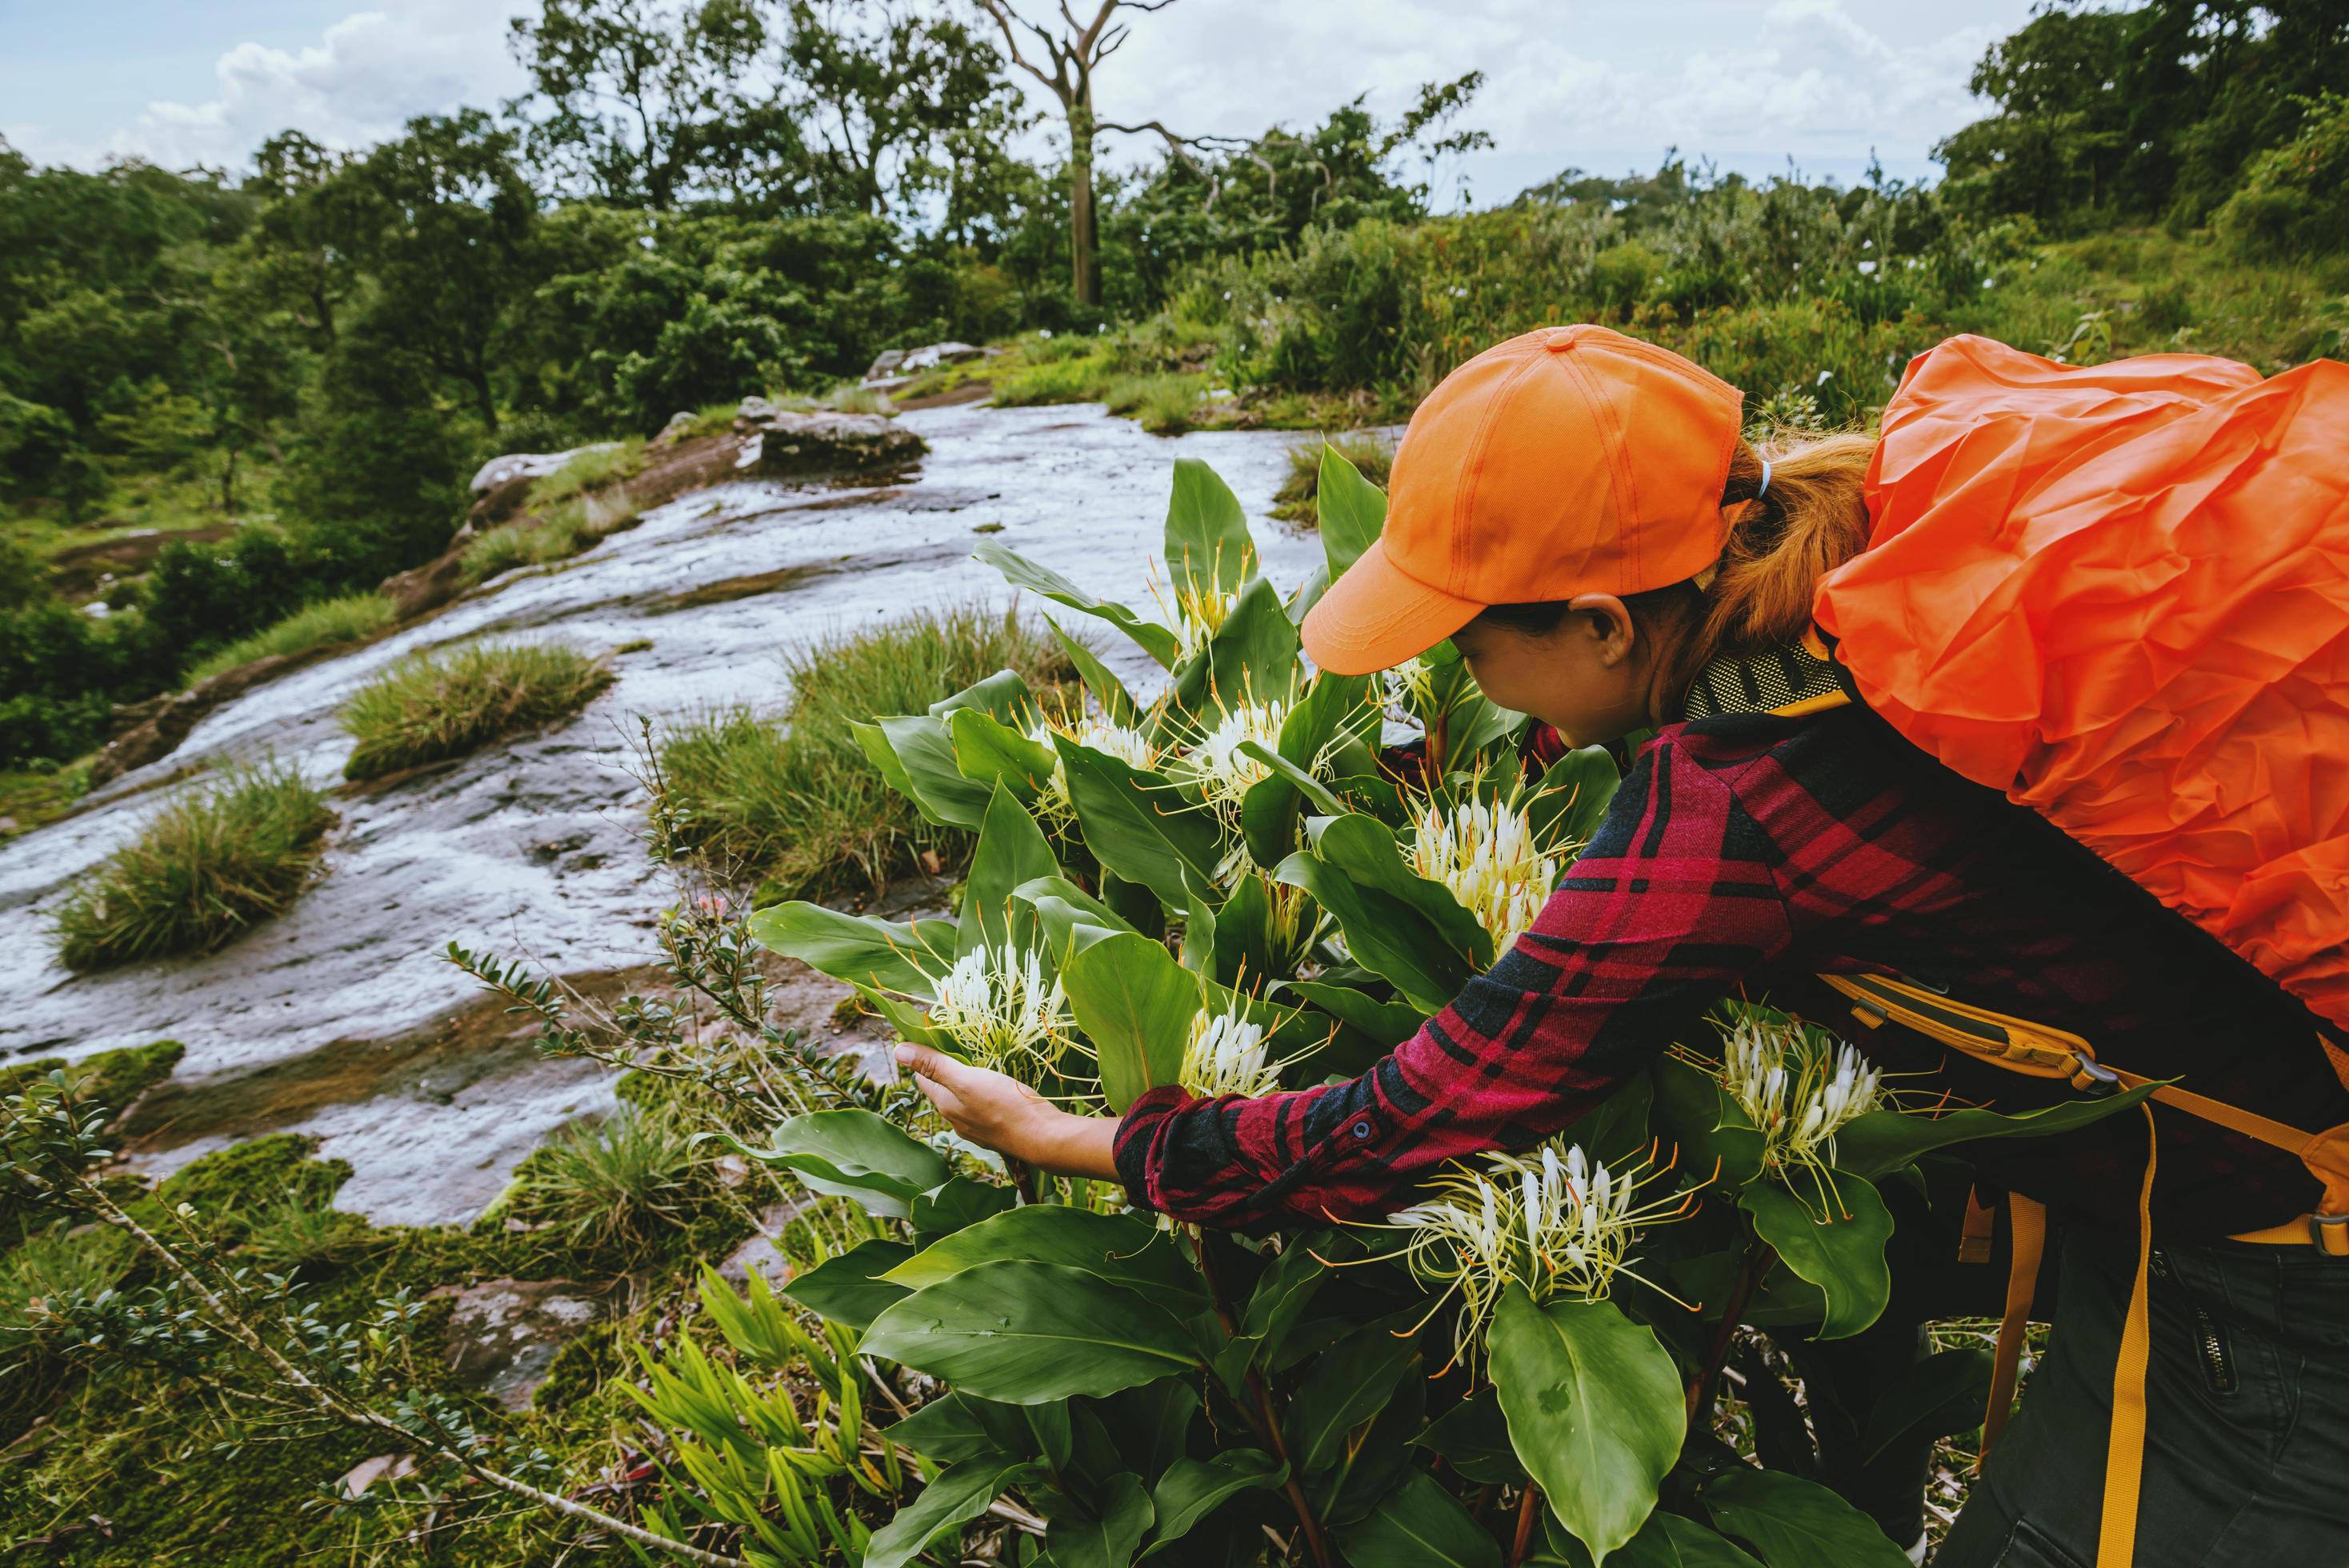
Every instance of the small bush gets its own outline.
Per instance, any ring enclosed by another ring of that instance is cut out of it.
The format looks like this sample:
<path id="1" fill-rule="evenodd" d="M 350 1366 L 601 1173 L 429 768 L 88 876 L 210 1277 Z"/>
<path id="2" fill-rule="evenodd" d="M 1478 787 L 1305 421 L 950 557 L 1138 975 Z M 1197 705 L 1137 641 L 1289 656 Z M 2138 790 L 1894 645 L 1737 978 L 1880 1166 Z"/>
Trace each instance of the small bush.
<path id="1" fill-rule="evenodd" d="M 1318 480 L 1324 445 L 1333 446 L 1367 478 L 1382 490 L 1388 485 L 1394 448 L 1386 438 L 1366 430 L 1299 443 L 1288 449 L 1287 471 L 1277 491 L 1271 515 L 1287 521 L 1310 523 L 1317 521 Z"/>
<path id="2" fill-rule="evenodd" d="M 1158 434 L 1175 434 L 1190 428 L 1207 381 L 1203 377 L 1173 373 L 1121 377 L 1102 388 L 1102 399 L 1109 414 L 1133 416 L 1145 430 Z"/>
<path id="3" fill-rule="evenodd" d="M 570 1251 L 616 1254 L 632 1264 L 654 1252 L 663 1233 L 686 1225 L 712 1193 L 690 1132 L 667 1118 L 624 1109 L 618 1115 L 566 1130 L 528 1157 L 506 1199 L 506 1213 L 514 1220 L 554 1231 Z"/>
<path id="4" fill-rule="evenodd" d="M 580 554 L 610 535 L 634 526 L 641 515 L 641 506 L 626 495 L 581 495 L 564 500 L 534 525 L 519 521 L 492 530 L 476 540 L 462 558 L 461 579 L 472 586 L 516 567 L 546 563 Z"/>
<path id="5" fill-rule="evenodd" d="M 826 896 L 879 885 L 907 870 L 924 848 L 959 856 L 967 837 L 931 828 L 883 780 L 847 728 L 877 714 L 917 713 L 999 668 L 1014 668 L 1037 687 L 1053 686 L 1072 675 L 1055 643 L 1012 615 L 968 607 L 914 618 L 817 645 L 791 660 L 792 697 L 774 718 L 737 707 L 693 716 L 670 727 L 658 743 L 659 779 L 668 808 L 680 813 L 683 844 L 752 873 L 765 873 L 777 897 Z"/>
<path id="6" fill-rule="evenodd" d="M 360 640 L 389 626 L 397 616 L 392 601 L 372 592 L 313 602 L 263 630 L 222 647 L 192 667 L 185 677 L 190 686 L 257 659 L 274 655 L 293 655 L 323 645 Z"/>
<path id="7" fill-rule="evenodd" d="M 342 710 L 341 724 L 357 743 L 345 767 L 347 779 L 372 779 L 403 768 L 464 755 L 500 737 L 575 712 L 614 678 L 604 662 L 560 644 L 484 644 L 447 655 L 418 654 L 401 661 L 358 692 Z"/>
<path id="8" fill-rule="evenodd" d="M 299 1191 L 291 1191 L 251 1216 L 244 1226 L 244 1247 L 260 1264 L 274 1272 L 314 1274 L 361 1259 L 376 1249 L 380 1242 L 363 1217 L 334 1209 Z"/>
<path id="9" fill-rule="evenodd" d="M 1090 354 L 1034 364 L 1009 373 L 996 382 L 992 400 L 998 407 L 1023 407 L 1086 401 L 1099 396 L 1111 366 L 1106 355 Z"/>
<path id="10" fill-rule="evenodd" d="M 635 474 L 643 465 L 643 440 L 632 439 L 583 449 L 556 469 L 536 481 L 530 491 L 530 503 L 535 507 L 546 506 L 620 481 Z"/>
<path id="11" fill-rule="evenodd" d="M 2213 226 L 2247 253 L 2273 256 L 2335 256 L 2349 249 L 2349 97 L 2328 93 L 2300 101 L 2305 114 L 2295 139 L 2251 159 L 2240 187 L 2213 215 Z"/>
<path id="12" fill-rule="evenodd" d="M 310 877 L 320 857 L 319 842 L 334 818 L 321 795 L 291 769 L 273 764 L 236 770 L 171 802 L 151 820 L 139 839 L 91 871 L 68 896 L 55 918 L 60 958 L 69 968 L 79 970 L 217 948 L 249 926 L 282 912 Z"/>

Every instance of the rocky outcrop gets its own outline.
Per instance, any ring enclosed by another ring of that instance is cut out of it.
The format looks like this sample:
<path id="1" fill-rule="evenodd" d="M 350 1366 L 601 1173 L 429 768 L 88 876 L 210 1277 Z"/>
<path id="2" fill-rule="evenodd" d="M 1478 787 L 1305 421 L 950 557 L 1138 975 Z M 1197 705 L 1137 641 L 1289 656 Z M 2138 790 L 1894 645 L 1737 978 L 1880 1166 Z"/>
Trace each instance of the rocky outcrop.
<path id="1" fill-rule="evenodd" d="M 618 442 L 600 442 L 554 453 L 513 453 L 490 459 L 474 475 L 468 489 L 478 499 L 518 479 L 537 479 L 556 471 L 574 458 L 585 453 L 614 449 Z"/>
<path id="2" fill-rule="evenodd" d="M 926 451 L 926 442 L 886 416 L 780 409 L 763 397 L 744 398 L 734 424 L 741 446 L 733 466 L 740 476 L 798 478 L 823 473 L 855 474 L 891 471 L 905 468 Z"/>
<path id="3" fill-rule="evenodd" d="M 431 1294 L 455 1297 L 445 1339 L 448 1365 L 460 1379 L 487 1394 L 508 1410 L 525 1409 L 562 1347 L 611 1314 L 611 1294 L 565 1280 L 525 1281 L 503 1277 L 459 1289 L 445 1287 Z"/>
<path id="4" fill-rule="evenodd" d="M 163 694 L 116 709 L 116 720 L 126 725 L 96 756 L 90 766 L 88 787 L 92 789 L 173 752 L 198 721 L 218 706 L 295 666 L 340 649 L 339 645 L 326 645 L 295 655 L 270 655 L 216 675 L 182 692 Z"/>
<path id="5" fill-rule="evenodd" d="M 994 356 L 1001 350 L 949 341 L 907 350 L 887 350 L 877 356 L 864 375 L 864 384 L 869 387 L 880 382 L 898 383 L 922 371 L 947 365 L 968 362 Z"/>

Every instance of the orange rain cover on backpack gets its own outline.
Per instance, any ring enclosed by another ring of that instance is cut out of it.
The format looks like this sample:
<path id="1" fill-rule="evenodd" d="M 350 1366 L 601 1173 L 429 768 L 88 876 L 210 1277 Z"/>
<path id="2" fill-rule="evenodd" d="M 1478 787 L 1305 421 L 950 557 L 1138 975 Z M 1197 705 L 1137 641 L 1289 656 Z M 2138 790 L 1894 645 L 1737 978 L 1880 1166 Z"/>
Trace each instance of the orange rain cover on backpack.
<path id="1" fill-rule="evenodd" d="M 2034 809 L 2271 976 L 2331 1022 L 2349 1027 L 2349 366 L 2322 360 L 2263 380 L 2251 367 L 2210 356 L 2166 355 L 2069 367 L 1975 336 L 1959 336 L 1912 360 L 1887 411 L 1868 480 L 1871 548 L 1823 580 L 1816 612 L 1868 702 L 1903 735 L 1955 770 Z"/>

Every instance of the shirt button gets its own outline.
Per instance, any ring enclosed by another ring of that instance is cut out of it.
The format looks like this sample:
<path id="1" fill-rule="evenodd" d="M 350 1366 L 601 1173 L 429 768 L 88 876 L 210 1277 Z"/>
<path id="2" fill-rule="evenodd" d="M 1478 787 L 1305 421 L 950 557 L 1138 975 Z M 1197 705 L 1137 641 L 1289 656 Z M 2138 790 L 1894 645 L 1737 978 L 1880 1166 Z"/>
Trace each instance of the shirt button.
<path id="1" fill-rule="evenodd" d="M 1371 1124 L 1367 1121 L 1362 1121 L 1355 1123 L 1351 1130 L 1352 1136 L 1359 1140 L 1369 1138 L 1371 1131 Z"/>

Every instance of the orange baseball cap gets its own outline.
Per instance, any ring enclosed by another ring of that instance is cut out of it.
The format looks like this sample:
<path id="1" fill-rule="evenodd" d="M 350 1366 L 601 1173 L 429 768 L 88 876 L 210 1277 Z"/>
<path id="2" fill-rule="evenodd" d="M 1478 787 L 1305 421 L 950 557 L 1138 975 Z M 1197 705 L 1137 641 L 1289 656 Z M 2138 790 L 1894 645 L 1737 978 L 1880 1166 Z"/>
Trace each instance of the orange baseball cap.
<path id="1" fill-rule="evenodd" d="M 1305 649 L 1320 668 L 1339 675 L 1368 674 L 1405 661 L 1441 643 L 1490 604 L 1562 600 L 1590 592 L 1630 595 L 1694 577 L 1716 562 L 1727 536 L 1721 499 L 1741 424 L 1742 392 L 1678 355 L 1595 325 L 1541 327 L 1493 346 L 1452 372 L 1418 407 L 1394 458 L 1384 531 L 1314 605 L 1301 627 Z"/>

